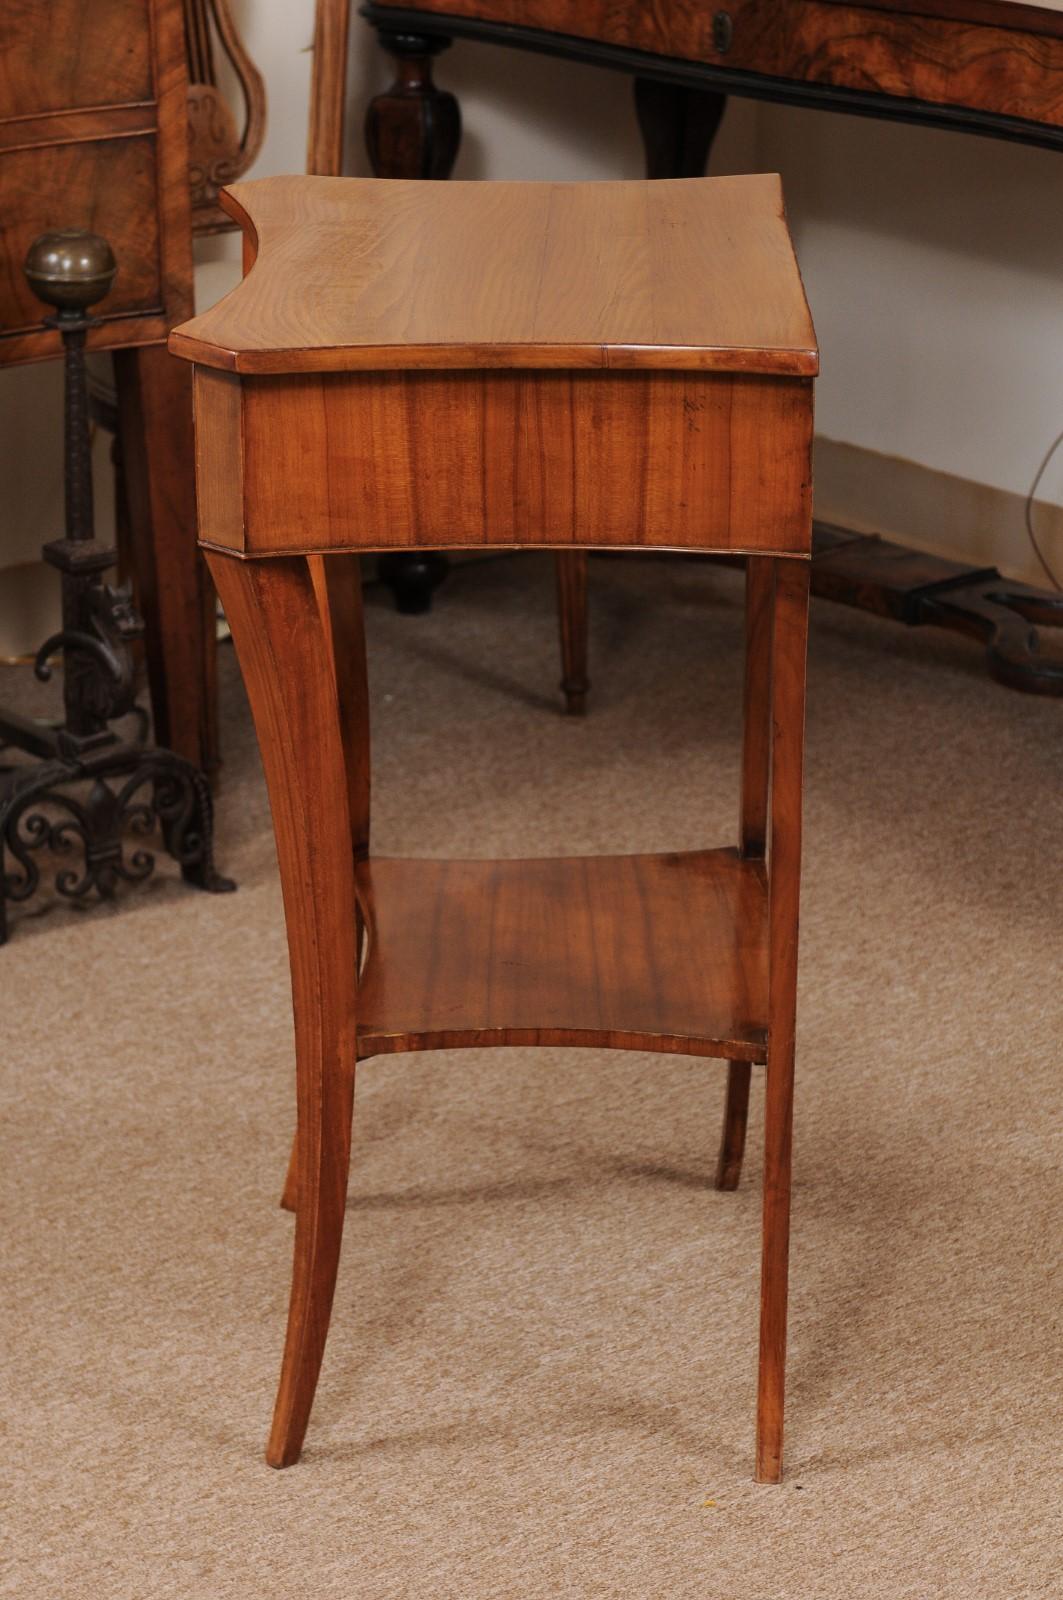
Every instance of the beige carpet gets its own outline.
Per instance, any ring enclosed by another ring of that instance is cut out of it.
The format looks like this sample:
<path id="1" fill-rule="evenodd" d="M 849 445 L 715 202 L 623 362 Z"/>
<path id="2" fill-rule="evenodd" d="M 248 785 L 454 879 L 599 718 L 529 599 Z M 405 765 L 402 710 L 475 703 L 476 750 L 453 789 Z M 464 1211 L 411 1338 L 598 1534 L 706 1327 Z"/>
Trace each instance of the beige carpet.
<path id="1" fill-rule="evenodd" d="M 226 760 L 217 853 L 241 889 L 224 900 L 194 894 L 169 876 L 116 907 L 23 916 L 0 960 L 3 981 L 4 1241 L 0 1593 L 24 1600 L 288 1600 L 546 1600 L 846 1600 L 1060 1595 L 1061 896 L 1063 705 L 1014 695 L 984 677 L 977 648 L 817 605 L 812 640 L 787 1477 L 778 1490 L 751 1483 L 759 1185 L 759 1083 L 747 1168 L 737 1195 L 710 1189 L 724 1079 L 716 1063 L 602 1053 L 508 1051 L 391 1058 L 361 1070 L 347 1240 L 325 1368 L 303 1464 L 279 1474 L 261 1460 L 282 1341 L 292 1221 L 276 1207 L 293 1117 L 286 960 L 267 811 L 246 710 L 229 651 L 223 660 Z M 371 607 L 378 850 L 428 854 L 693 847 L 733 836 L 741 613 L 738 575 L 686 562 L 597 561 L 593 568 L 593 710 L 584 724 L 559 716 L 550 563 L 518 557 L 466 569 L 422 621 Z"/>

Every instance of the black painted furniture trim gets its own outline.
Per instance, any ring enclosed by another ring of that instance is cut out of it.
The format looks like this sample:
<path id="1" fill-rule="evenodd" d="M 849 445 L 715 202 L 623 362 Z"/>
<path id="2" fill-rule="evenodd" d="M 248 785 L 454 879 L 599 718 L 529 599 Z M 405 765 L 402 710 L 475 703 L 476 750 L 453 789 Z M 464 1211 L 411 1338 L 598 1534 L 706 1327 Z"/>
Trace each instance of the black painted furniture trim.
<path id="1" fill-rule="evenodd" d="M 1002 140 L 1053 149 L 1063 149 L 1063 128 L 963 107 L 942 105 L 904 97 L 785 79 L 678 58 L 670 58 L 578 37 L 541 31 L 532 28 L 368 3 L 359 12 L 373 27 L 385 32 L 477 40 L 584 62 L 646 78 L 717 91 L 745 98 L 845 112 L 854 115 L 973 133 Z"/>

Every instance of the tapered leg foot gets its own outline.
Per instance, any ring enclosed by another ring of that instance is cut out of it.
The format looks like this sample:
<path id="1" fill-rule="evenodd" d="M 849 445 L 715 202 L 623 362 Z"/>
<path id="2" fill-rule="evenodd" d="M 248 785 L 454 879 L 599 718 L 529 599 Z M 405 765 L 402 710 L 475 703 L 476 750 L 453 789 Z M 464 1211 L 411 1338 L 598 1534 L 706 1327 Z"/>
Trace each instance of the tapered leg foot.
<path id="1" fill-rule="evenodd" d="M 287 1335 L 280 1382 L 266 1454 L 268 1464 L 279 1469 L 293 1464 L 299 1459 L 319 1376 L 331 1313 L 341 1247 L 348 1180 L 354 1072 L 336 1073 L 325 1086 L 325 1095 L 304 1118 L 305 1102 L 300 1105 L 299 1152 L 303 1181 L 296 1217 L 295 1256 Z"/>
<path id="2" fill-rule="evenodd" d="M 715 1179 L 716 1190 L 731 1191 L 737 1189 L 740 1179 L 746 1134 L 751 1074 L 751 1064 L 743 1061 L 733 1061 L 728 1064 L 728 1074 L 724 1120 Z"/>

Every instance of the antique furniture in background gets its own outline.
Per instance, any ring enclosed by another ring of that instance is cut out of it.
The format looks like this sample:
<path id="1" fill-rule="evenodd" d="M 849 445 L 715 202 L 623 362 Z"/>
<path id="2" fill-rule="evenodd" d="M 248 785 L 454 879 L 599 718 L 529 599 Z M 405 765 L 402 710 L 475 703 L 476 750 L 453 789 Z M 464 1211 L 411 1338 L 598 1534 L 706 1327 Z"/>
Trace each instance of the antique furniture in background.
<path id="1" fill-rule="evenodd" d="M 453 96 L 437 89 L 432 81 L 431 58 L 447 41 L 407 40 L 400 36 L 390 43 L 398 65 L 395 84 L 372 102 L 367 115 L 366 136 L 373 169 L 377 176 L 442 180 L 449 178 L 457 155 L 461 129 L 460 111 Z M 315 175 L 339 176 L 343 169 L 350 0 L 316 0 L 307 171 Z M 562 665 L 561 689 L 568 714 L 583 714 L 590 685 L 587 675 L 587 562 L 584 552 L 558 551 L 555 557 Z M 448 562 L 438 551 L 419 551 L 415 553 L 387 553 L 378 558 L 378 575 L 392 590 L 399 611 L 417 615 L 429 609 L 433 592 L 448 572 Z"/>
<path id="2" fill-rule="evenodd" d="M 212 806 L 208 782 L 199 768 L 170 751 L 122 738 L 109 724 L 136 712 L 136 672 L 130 644 L 144 632 L 128 586 L 113 587 L 102 576 L 116 562 L 116 549 L 95 537 L 85 340 L 94 323 L 89 309 L 111 292 L 117 265 L 107 240 L 80 229 L 45 234 L 32 245 L 24 268 L 29 286 L 53 314 L 49 321 L 62 339 L 65 370 L 64 476 L 65 536 L 44 544 L 42 558 L 62 575 L 62 630 L 41 644 L 36 660 L 37 677 L 49 680 L 53 655 L 62 653 L 64 719 L 56 727 L 0 709 L 0 742 L 37 758 L 13 766 L 0 782 L 0 945 L 7 939 L 7 902 L 29 900 L 41 880 L 39 854 L 56 853 L 64 859 L 55 881 L 60 895 L 81 900 L 93 890 L 110 899 L 120 881 L 142 882 L 154 869 L 154 856 L 143 846 L 125 854 L 126 831 L 142 839 L 156 824 L 187 882 L 218 893 L 235 887 L 212 869 Z M 70 853 L 76 846 L 82 859 L 72 866 Z"/>
<path id="3" fill-rule="evenodd" d="M 369 107 L 366 138 L 375 173 L 390 177 L 445 177 L 452 170 L 461 133 L 455 99 L 433 83 L 433 60 L 454 38 L 479 40 L 594 63 L 633 75 L 649 177 L 692 177 L 702 173 L 729 94 L 926 124 L 1063 149 L 1063 9 L 1013 0 L 872 0 L 856 6 L 843 0 L 723 0 L 717 5 L 670 0 L 418 0 L 399 6 L 372 2 L 359 8 L 396 64 L 396 82 Z M 912 624 L 929 623 L 967 633 L 987 643 L 989 669 L 1002 681 L 1033 692 L 1063 694 L 1063 599 L 1004 578 L 993 568 L 976 569 L 841 529 L 819 529 L 812 572 L 812 592 Z M 344 104 L 349 0 L 317 0 L 322 61 L 315 64 L 318 127 L 335 126 Z M 407 609 L 423 609 L 446 566 L 418 555 L 407 569 L 392 562 L 389 578 Z M 578 574 L 567 588 L 571 613 L 564 632 L 575 657 L 565 670 L 585 676 L 577 661 L 585 635 Z M 343 131 L 331 138 L 338 155 Z"/>
<path id="4" fill-rule="evenodd" d="M 118 393 L 118 422 L 131 528 L 135 586 L 146 624 L 146 653 L 157 739 L 197 765 L 211 765 L 216 747 L 213 594 L 192 534 L 195 524 L 190 387 L 186 370 L 168 356 L 164 343 L 170 326 L 191 314 L 193 304 L 190 201 L 187 160 L 188 87 L 181 0 L 8 0 L 0 12 L 0 199 L 4 221 L 0 250 L 0 364 L 58 356 L 61 342 L 23 278 L 21 265 L 33 240 L 54 227 L 87 226 L 109 238 L 120 268 L 112 290 L 96 309 L 96 325 L 87 332 L 88 350 L 113 350 Z"/>
<path id="5" fill-rule="evenodd" d="M 266 130 L 266 101 L 263 80 L 244 48 L 231 13 L 230 0 L 183 0 L 184 22 L 189 81 L 189 173 L 192 195 L 192 227 L 197 234 L 228 230 L 233 226 L 218 204 L 218 191 L 247 171 L 259 152 Z M 244 103 L 243 129 L 238 129 L 233 113 L 219 86 L 215 62 L 215 36 L 238 84 Z"/>
<path id="6" fill-rule="evenodd" d="M 296 1026 L 298 1133 L 287 1198 L 297 1215 L 288 1336 L 267 1460 L 280 1467 L 298 1459 L 317 1383 L 332 1303 L 346 1200 L 356 1060 L 387 1052 L 496 1045 L 581 1045 L 721 1058 L 731 1063 L 718 1188 L 738 1183 L 752 1065 L 766 1064 L 765 1165 L 756 1477 L 774 1483 L 781 1474 L 806 637 L 811 511 L 812 384 L 819 360 L 774 177 L 718 178 L 671 184 L 439 184 L 303 177 L 240 185 L 223 199 L 243 221 L 256 268 L 226 300 L 171 335 L 171 349 L 195 362 L 200 531 L 236 642 L 266 768 L 284 891 Z M 461 862 L 374 858 L 369 847 L 370 764 L 359 551 L 564 546 L 712 550 L 747 559 L 747 665 L 739 847 L 678 854 Z"/>
<path id="7" fill-rule="evenodd" d="M 0 365 L 58 356 L 60 342 L 22 278 L 21 264 L 33 239 L 55 226 L 88 225 L 111 240 L 120 268 L 87 336 L 88 350 L 113 350 L 116 391 L 93 389 L 94 418 L 118 432 L 119 506 L 130 526 L 123 547 L 146 623 L 145 646 L 157 740 L 208 771 L 217 765 L 214 594 L 196 544 L 190 383 L 186 367 L 168 357 L 164 342 L 170 328 L 193 312 L 192 233 L 230 226 L 216 206 L 217 187 L 245 170 L 260 146 L 265 117 L 262 82 L 239 42 L 227 0 L 7 0 L 0 12 L 0 202 L 4 219 L 0 281 Z M 217 88 L 215 34 L 244 95 L 247 116 L 240 132 Z"/>

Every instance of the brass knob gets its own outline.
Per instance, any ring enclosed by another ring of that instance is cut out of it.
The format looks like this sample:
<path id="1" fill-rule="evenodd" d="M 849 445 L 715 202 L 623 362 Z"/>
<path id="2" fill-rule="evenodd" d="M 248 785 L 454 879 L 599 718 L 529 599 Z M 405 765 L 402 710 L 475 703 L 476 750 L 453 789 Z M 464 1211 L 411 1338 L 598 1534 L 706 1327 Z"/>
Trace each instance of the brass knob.
<path id="1" fill-rule="evenodd" d="M 116 271 L 116 262 L 108 241 L 99 235 L 80 229 L 50 231 L 37 238 L 30 247 L 24 265 L 25 275 L 36 297 L 59 310 L 84 311 L 102 299 L 110 290 Z"/>

